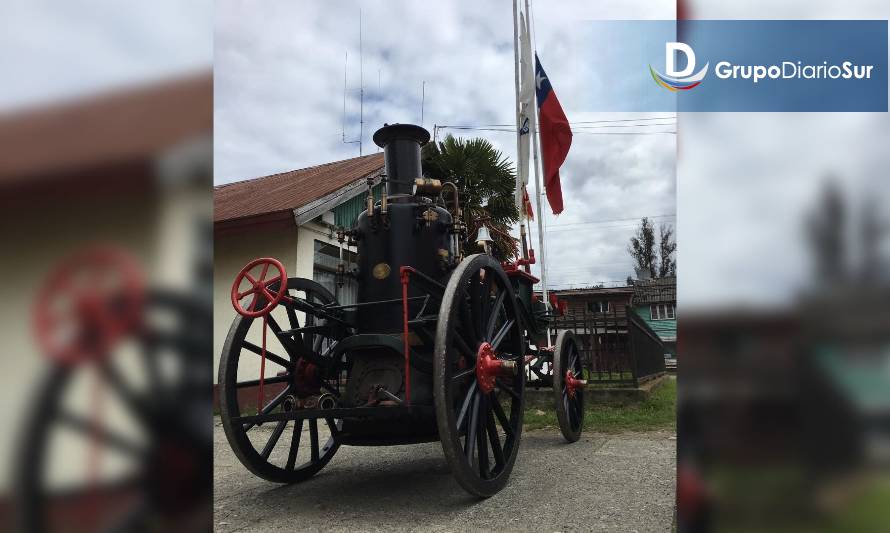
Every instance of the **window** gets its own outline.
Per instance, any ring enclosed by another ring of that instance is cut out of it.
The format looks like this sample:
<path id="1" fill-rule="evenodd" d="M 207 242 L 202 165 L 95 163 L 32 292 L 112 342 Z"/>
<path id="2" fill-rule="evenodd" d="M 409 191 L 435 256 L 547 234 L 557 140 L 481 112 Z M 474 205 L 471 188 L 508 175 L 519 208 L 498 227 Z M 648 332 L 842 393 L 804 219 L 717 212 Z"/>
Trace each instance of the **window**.
<path id="1" fill-rule="evenodd" d="M 610 301 L 592 301 L 587 303 L 588 311 L 595 313 L 607 313 L 612 312 L 612 307 Z"/>
<path id="2" fill-rule="evenodd" d="M 350 275 L 356 265 L 356 253 L 343 248 L 343 260 L 345 268 L 347 274 L 342 278 L 342 286 L 337 285 L 337 269 L 340 262 L 340 247 L 315 239 L 314 244 L 313 273 L 313 280 L 321 284 L 335 296 L 340 304 L 348 304 L 355 303 L 357 298 L 357 283 L 354 276 Z"/>
<path id="3" fill-rule="evenodd" d="M 672 303 L 668 303 L 664 304 L 651 304 L 651 318 L 654 320 L 664 320 L 675 319 L 675 305 Z"/>

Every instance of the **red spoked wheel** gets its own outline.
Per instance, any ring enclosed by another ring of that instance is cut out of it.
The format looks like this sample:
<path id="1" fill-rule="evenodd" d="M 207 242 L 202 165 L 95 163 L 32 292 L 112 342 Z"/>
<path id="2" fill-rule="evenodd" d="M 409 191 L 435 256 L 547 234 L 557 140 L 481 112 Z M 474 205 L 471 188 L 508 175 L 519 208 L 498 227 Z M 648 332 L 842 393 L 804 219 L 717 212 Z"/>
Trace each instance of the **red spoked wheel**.
<path id="1" fill-rule="evenodd" d="M 138 262 L 126 252 L 110 246 L 97 246 L 77 253 L 61 262 L 51 273 L 38 295 L 34 312 L 34 327 L 37 341 L 43 354 L 59 364 L 75 364 L 104 357 L 109 353 L 117 342 L 138 328 L 142 321 L 145 297 L 145 280 Z"/>
<path id="2" fill-rule="evenodd" d="M 258 258 L 247 264 L 237 275 L 232 287 L 231 296 L 233 306 L 240 315 L 250 318 L 254 318 L 266 315 L 279 304 L 287 290 L 287 278 L 285 269 L 281 262 L 273 258 Z M 277 271 L 272 276 L 267 278 L 271 266 Z M 260 271 L 259 276 L 255 277 L 250 273 L 256 269 Z M 245 281 L 250 285 L 243 292 L 241 288 Z M 241 304 L 248 297 L 250 301 L 246 308 Z M 277 288 L 274 293 L 270 287 L 277 284 Z M 255 307 L 264 301 L 266 303 L 259 308 Z"/>

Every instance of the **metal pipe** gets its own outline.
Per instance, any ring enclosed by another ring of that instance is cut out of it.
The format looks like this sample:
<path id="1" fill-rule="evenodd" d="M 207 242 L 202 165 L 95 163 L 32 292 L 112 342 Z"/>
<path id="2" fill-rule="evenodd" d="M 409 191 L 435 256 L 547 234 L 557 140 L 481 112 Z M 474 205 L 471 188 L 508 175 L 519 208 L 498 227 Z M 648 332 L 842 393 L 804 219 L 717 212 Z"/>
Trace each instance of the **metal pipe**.
<path id="1" fill-rule="evenodd" d="M 403 311 L 403 346 L 405 361 L 405 404 L 411 406 L 410 385 L 410 353 L 409 330 L 408 289 L 409 273 L 415 269 L 403 265 L 400 270 L 402 289 Z"/>

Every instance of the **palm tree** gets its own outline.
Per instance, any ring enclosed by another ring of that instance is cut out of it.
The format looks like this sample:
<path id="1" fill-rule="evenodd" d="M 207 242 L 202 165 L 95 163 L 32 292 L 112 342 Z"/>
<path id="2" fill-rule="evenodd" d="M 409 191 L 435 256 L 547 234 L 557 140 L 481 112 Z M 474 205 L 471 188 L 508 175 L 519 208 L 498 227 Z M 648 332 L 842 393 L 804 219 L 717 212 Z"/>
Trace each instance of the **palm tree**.
<path id="1" fill-rule="evenodd" d="M 449 135 L 441 142 L 428 143 L 422 150 L 423 166 L 426 176 L 444 182 L 450 181 L 456 184 L 460 192 L 464 222 L 468 229 L 467 239 L 462 244 L 465 255 L 482 251 L 475 241 L 476 235 L 483 223 L 487 227 L 493 239 L 492 255 L 503 262 L 519 255 L 517 240 L 509 234 L 511 225 L 518 221 L 518 212 L 514 199 L 516 179 L 512 164 L 488 141 L 482 138 L 464 139 Z"/>

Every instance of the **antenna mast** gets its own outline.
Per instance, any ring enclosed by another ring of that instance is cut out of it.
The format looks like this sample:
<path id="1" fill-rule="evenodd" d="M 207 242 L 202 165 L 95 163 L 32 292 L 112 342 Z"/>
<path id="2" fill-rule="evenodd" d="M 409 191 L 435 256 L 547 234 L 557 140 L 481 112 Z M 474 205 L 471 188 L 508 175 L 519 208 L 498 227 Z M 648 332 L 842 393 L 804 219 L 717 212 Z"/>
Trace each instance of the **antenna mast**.
<path id="1" fill-rule="evenodd" d="M 343 144 L 355 144 L 360 142 L 360 140 L 347 141 L 345 133 L 346 122 L 347 88 L 348 58 L 348 49 L 345 54 L 344 69 L 344 77 L 343 100 L 343 105 L 342 128 L 341 136 Z"/>
<path id="2" fill-rule="evenodd" d="M 344 68 L 344 77 L 343 100 L 342 129 L 342 142 L 346 143 L 345 129 L 346 125 L 346 112 L 347 90 L 347 83 L 348 61 L 348 49 L 345 53 Z"/>

